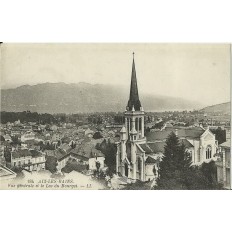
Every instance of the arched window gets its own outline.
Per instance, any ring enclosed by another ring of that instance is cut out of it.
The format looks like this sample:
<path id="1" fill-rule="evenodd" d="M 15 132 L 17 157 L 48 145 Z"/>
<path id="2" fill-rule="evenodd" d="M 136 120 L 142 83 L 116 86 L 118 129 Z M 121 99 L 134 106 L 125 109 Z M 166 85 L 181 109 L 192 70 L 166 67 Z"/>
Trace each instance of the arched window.
<path id="1" fill-rule="evenodd" d="M 211 159 L 212 157 L 212 147 L 211 146 L 207 146 L 206 151 L 206 159 Z"/>
<path id="2" fill-rule="evenodd" d="M 139 129 L 141 132 L 142 128 L 142 118 L 139 118 Z"/>
<path id="3" fill-rule="evenodd" d="M 139 130 L 138 125 L 138 118 L 136 118 L 135 121 L 135 128 L 137 132 Z"/>

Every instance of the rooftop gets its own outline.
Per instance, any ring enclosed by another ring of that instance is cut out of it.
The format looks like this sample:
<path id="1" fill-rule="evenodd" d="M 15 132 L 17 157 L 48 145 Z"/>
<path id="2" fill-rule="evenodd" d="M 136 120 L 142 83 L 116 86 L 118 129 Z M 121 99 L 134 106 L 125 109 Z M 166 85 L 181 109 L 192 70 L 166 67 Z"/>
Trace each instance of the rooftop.
<path id="1" fill-rule="evenodd" d="M 6 167 L 5 167 L 1 165 L 0 166 L 0 178 L 4 178 L 8 177 L 12 178 L 16 177 L 16 173 L 15 173 L 11 170 Z"/>
<path id="2" fill-rule="evenodd" d="M 231 140 L 229 140 L 225 142 L 220 145 L 221 147 L 225 148 L 229 148 L 230 150 L 231 144 Z"/>
<path id="3" fill-rule="evenodd" d="M 197 128 L 184 128 L 178 129 L 172 128 L 168 128 L 164 130 L 160 131 L 152 131 L 147 133 L 146 138 L 147 136 L 147 141 L 154 141 L 158 140 L 162 141 L 167 139 L 167 138 L 171 132 L 177 133 L 178 137 L 183 138 L 188 138 L 199 139 L 201 135 L 205 132 L 205 130 L 199 127 Z"/>

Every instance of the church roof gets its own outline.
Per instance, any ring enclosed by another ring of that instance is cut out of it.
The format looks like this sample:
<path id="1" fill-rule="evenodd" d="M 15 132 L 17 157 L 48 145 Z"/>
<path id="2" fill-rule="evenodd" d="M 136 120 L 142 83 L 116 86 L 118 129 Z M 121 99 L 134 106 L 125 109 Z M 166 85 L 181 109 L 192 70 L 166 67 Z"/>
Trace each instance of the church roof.
<path id="1" fill-rule="evenodd" d="M 201 135 L 205 132 L 205 130 L 201 128 L 182 128 L 177 130 L 174 128 L 169 128 L 171 129 L 166 129 L 162 131 L 152 131 L 147 133 L 146 138 L 147 136 L 147 141 L 155 141 L 159 140 L 162 141 L 166 140 L 170 133 L 172 132 L 176 133 L 176 131 L 179 138 L 186 138 L 199 139 Z"/>
<path id="2" fill-rule="evenodd" d="M 132 111 L 133 105 L 135 110 L 136 111 L 140 111 L 141 104 L 139 98 L 137 82 L 135 66 L 134 57 L 133 58 L 132 69 L 131 80 L 130 93 L 129 100 L 127 105 L 127 109 L 131 111 Z M 133 54 L 134 56 L 134 53 Z"/>
<path id="3" fill-rule="evenodd" d="M 221 147 L 225 148 L 229 148 L 230 150 L 231 145 L 231 141 L 229 140 L 225 142 L 220 145 Z"/>
<path id="4" fill-rule="evenodd" d="M 164 151 L 165 142 L 151 142 L 153 143 L 139 144 L 139 145 L 145 152 L 145 154 L 157 153 L 161 152 L 162 154 Z"/>
<path id="5" fill-rule="evenodd" d="M 153 150 L 146 144 L 140 144 L 139 146 L 144 150 L 146 154 L 154 153 L 153 152 Z"/>
<path id="6" fill-rule="evenodd" d="M 166 142 L 155 142 L 153 143 L 148 143 L 149 147 L 153 150 L 154 153 L 159 153 L 159 152 L 163 153 L 164 151 L 164 149 Z"/>
<path id="7" fill-rule="evenodd" d="M 184 144 L 185 148 L 189 148 L 194 147 L 187 139 L 181 139 L 180 142 Z"/>

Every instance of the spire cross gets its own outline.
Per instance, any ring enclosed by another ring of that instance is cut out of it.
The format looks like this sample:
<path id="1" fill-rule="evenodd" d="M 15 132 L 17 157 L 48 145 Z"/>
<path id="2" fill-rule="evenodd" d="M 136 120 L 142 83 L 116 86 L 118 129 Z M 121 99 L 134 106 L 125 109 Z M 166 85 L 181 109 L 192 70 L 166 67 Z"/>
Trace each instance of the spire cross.
<path id="1" fill-rule="evenodd" d="M 133 53 L 133 58 L 134 60 L 134 55 L 135 53 L 133 51 L 132 55 Z"/>

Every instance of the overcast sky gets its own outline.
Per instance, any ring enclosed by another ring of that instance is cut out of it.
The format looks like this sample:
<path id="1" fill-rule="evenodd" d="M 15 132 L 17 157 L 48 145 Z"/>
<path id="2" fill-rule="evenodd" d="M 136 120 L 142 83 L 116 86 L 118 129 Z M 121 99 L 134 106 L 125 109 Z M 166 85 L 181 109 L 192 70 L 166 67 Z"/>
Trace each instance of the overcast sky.
<path id="1" fill-rule="evenodd" d="M 225 102 L 230 100 L 230 45 L 214 44 L 144 44 L 1 44 L 1 88 L 12 88 L 26 84 L 34 84 L 48 82 L 59 82 L 72 83 L 85 82 L 95 84 L 113 84 L 125 86 L 129 90 L 132 61 L 132 52 L 135 52 L 135 61 L 139 91 L 153 94 L 180 97 L 195 101 L 204 101 L 205 105 L 210 105 Z"/>

